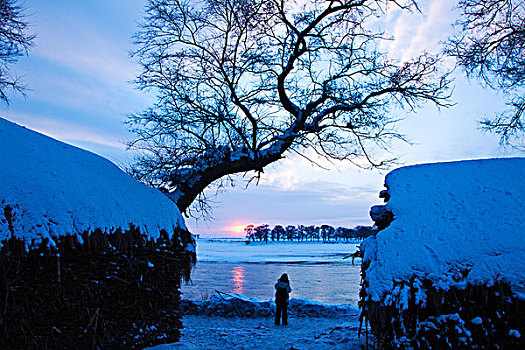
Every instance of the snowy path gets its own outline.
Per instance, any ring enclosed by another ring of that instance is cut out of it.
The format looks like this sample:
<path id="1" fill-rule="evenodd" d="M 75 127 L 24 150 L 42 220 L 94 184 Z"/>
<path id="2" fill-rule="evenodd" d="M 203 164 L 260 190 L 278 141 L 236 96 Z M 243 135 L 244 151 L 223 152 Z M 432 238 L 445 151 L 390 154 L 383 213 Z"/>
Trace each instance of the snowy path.
<path id="1" fill-rule="evenodd" d="M 274 326 L 272 318 L 259 318 L 217 317 L 198 315 L 188 315 L 183 318 L 184 327 L 183 336 L 178 344 L 162 345 L 152 348 L 156 350 L 180 349 L 197 350 L 255 349 L 282 350 L 297 349 L 302 350 L 343 349 L 348 350 L 364 348 L 364 337 L 358 338 L 359 323 L 357 317 L 327 318 L 290 317 L 288 326 Z"/>

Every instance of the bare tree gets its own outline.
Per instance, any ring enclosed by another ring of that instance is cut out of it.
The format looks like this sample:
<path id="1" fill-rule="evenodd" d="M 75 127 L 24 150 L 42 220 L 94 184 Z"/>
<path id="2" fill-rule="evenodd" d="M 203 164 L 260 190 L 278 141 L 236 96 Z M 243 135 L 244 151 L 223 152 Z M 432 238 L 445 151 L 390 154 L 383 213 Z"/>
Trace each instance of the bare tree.
<path id="1" fill-rule="evenodd" d="M 142 71 L 137 80 L 139 88 L 157 92 L 157 102 L 144 112 L 129 117 L 130 128 L 137 136 L 130 146 L 143 152 L 133 168 L 134 175 L 144 182 L 167 189 L 169 195 L 184 212 L 196 199 L 202 209 L 204 191 L 212 182 L 217 189 L 233 174 L 253 172 L 260 175 L 265 167 L 292 152 L 303 155 L 308 148 L 329 159 L 352 161 L 360 166 L 383 167 L 388 161 L 374 159 L 373 152 L 388 146 L 388 141 L 401 136 L 392 128 L 396 120 L 394 112 L 412 110 L 427 100 L 439 106 L 447 105 L 448 78 L 437 70 L 438 58 L 425 53 L 407 62 L 397 62 L 380 50 L 381 43 L 390 38 L 380 31 L 378 18 L 391 6 L 398 6 L 408 11 L 416 8 L 413 1 L 401 6 L 400 1 L 378 0 L 209 0 L 149 0 L 143 25 L 136 37 L 137 50 L 134 54 L 141 63 Z"/>
<path id="2" fill-rule="evenodd" d="M 481 123 L 483 128 L 500 135 L 503 143 L 524 147 L 525 143 L 524 136 L 525 126 L 523 118 L 525 110 L 525 2 L 521 0 L 461 0 L 458 5 L 462 12 L 462 18 L 458 23 L 462 30 L 461 34 L 451 39 L 446 52 L 457 58 L 458 65 L 462 67 L 468 76 L 478 78 L 489 87 L 497 90 L 501 90 L 509 96 L 508 109 L 494 117 L 487 117 Z"/>
<path id="3" fill-rule="evenodd" d="M 19 5 L 17 0 L 0 0 L 0 100 L 9 104 L 8 91 L 14 91 L 23 92 L 24 88 L 19 79 L 10 69 L 10 65 L 16 62 L 18 58 L 27 54 L 35 35 L 26 34 L 27 25 L 23 12 L 23 8 Z"/>

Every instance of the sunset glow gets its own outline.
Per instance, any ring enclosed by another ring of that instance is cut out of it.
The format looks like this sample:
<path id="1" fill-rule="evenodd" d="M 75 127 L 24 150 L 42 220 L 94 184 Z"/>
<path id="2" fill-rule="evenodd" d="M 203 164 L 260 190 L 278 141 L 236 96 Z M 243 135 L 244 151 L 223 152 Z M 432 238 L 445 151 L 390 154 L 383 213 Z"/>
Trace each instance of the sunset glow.
<path id="1" fill-rule="evenodd" d="M 246 224 L 233 224 L 233 226 L 225 227 L 227 228 L 223 229 L 229 236 L 240 238 L 240 237 L 244 237 L 244 228 L 248 225 Z"/>
<path id="2" fill-rule="evenodd" d="M 244 229 L 246 225 L 240 225 L 232 227 L 231 226 L 230 231 L 237 233 L 244 233 Z"/>

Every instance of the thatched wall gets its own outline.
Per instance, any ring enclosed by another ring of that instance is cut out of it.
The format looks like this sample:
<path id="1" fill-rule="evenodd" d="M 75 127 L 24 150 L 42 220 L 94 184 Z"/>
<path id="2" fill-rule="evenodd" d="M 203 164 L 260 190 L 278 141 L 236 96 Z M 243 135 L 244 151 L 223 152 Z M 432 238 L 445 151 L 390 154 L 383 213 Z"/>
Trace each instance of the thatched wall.
<path id="1" fill-rule="evenodd" d="M 181 278 L 189 278 L 190 269 L 195 260 L 195 254 L 185 251 L 184 247 L 193 240 L 189 232 L 180 229 L 169 237 L 165 231 L 157 241 L 148 240 L 139 230 L 132 227 L 124 233 L 119 230 L 108 235 L 98 230 L 83 234 L 81 240 L 71 236 L 55 238 L 58 247 L 49 249 L 46 244 L 26 252 L 25 243 L 14 239 L 4 242 L 0 252 L 0 348 L 51 348 L 94 349 L 140 348 L 162 343 L 176 342 L 180 338 L 181 321 L 178 309 Z"/>
<path id="2" fill-rule="evenodd" d="M 360 292 L 361 321 L 369 325 L 378 349 L 407 349 L 525 349 L 525 301 L 517 298 L 507 283 L 499 282 L 482 285 L 466 285 L 462 288 L 452 287 L 446 291 L 436 289 L 429 280 L 420 281 L 416 277 L 408 280 L 395 282 L 394 292 L 386 298 L 390 301 L 374 302 L 367 297 L 366 279 Z M 362 272 L 365 277 L 368 264 L 362 264 Z"/>

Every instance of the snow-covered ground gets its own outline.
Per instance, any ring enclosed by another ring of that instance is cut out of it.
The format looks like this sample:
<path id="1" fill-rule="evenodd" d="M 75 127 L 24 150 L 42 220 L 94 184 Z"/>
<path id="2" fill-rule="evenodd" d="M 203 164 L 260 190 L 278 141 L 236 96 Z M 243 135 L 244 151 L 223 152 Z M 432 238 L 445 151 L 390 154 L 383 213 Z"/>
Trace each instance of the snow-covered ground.
<path id="1" fill-rule="evenodd" d="M 307 350 L 345 350 L 362 349 L 361 344 L 364 344 L 364 336 L 358 339 L 358 331 L 359 325 L 355 318 L 347 321 L 329 318 L 312 318 L 308 317 L 298 318 L 290 317 L 288 326 L 275 326 L 271 318 L 235 318 L 188 315 L 183 317 L 183 322 L 186 328 L 179 343 L 158 346 L 150 349 L 161 350 L 181 349 L 196 350 L 227 350 L 231 349 L 240 350 L 288 350 L 292 349 Z"/>
<path id="2" fill-rule="evenodd" d="M 336 244 L 319 242 L 315 241 L 311 242 L 293 242 L 283 241 L 279 242 L 275 241 L 263 242 L 251 242 L 247 245 L 244 240 L 234 239 L 199 239 L 197 242 L 197 251 L 198 261 L 203 262 L 260 263 L 324 263 L 341 262 L 344 257 L 355 252 L 359 243 L 353 242 Z"/>
<path id="3" fill-rule="evenodd" d="M 213 350 L 236 349 L 252 349 L 287 350 L 291 349 L 308 350 L 339 349 L 361 349 L 361 345 L 365 343 L 364 335 L 358 338 L 359 325 L 357 308 L 352 306 L 331 305 L 303 299 L 291 299 L 289 322 L 288 326 L 277 326 L 273 324 L 273 311 L 275 304 L 269 300 L 250 298 L 236 294 L 216 296 L 207 301 L 198 301 L 199 309 L 183 317 L 184 328 L 182 337 L 179 343 L 162 345 L 151 348 L 157 350 L 182 349 L 204 349 Z M 216 316 L 217 310 L 230 316 Z"/>
<path id="4" fill-rule="evenodd" d="M 0 242 L 12 236 L 25 240 L 28 245 L 38 244 L 44 239 L 49 239 L 52 246 L 54 237 L 69 234 L 73 235 L 100 229 L 104 231 L 112 231 L 118 228 L 125 230 L 132 224 L 140 228 L 142 233 L 157 238 L 162 229 L 170 233 L 177 227 L 186 228 L 185 223 L 176 205 L 160 192 L 137 181 L 106 159 L 92 153 L 58 141 L 0 118 L 0 151 L 2 162 L 0 169 L 0 208 L 5 217 L 0 220 Z"/>

